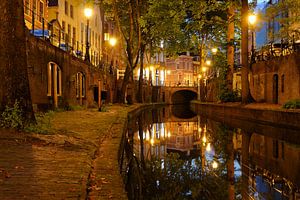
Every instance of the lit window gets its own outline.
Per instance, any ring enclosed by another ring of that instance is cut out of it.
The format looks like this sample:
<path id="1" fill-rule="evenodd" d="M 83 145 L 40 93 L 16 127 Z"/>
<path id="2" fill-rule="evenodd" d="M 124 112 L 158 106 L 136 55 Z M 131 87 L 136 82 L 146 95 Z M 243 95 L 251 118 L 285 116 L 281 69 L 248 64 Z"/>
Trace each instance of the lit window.
<path id="1" fill-rule="evenodd" d="M 53 63 L 49 63 L 48 65 L 47 72 L 47 96 L 55 96 L 52 94 L 56 93 L 57 96 L 61 96 L 62 92 L 61 70 L 59 66 L 57 64 Z"/>
<path id="2" fill-rule="evenodd" d="M 83 73 L 82 72 L 78 72 L 76 76 L 76 97 L 78 98 L 82 97 L 80 98 L 84 98 L 86 94 L 85 91 L 86 90 L 85 77 Z"/>

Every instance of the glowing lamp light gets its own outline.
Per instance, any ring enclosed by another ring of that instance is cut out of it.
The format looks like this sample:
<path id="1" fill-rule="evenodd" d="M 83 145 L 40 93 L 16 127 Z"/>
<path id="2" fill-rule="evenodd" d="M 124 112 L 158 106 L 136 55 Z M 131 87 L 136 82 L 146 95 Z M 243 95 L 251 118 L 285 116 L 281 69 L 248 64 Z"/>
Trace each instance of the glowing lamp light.
<path id="1" fill-rule="evenodd" d="M 205 135 L 204 135 L 202 139 L 202 142 L 205 143 L 207 142 L 207 139 Z"/>
<path id="2" fill-rule="evenodd" d="M 209 142 L 206 147 L 206 151 L 209 152 L 211 151 L 211 144 Z"/>
<path id="3" fill-rule="evenodd" d="M 203 77 L 199 74 L 198 77 L 200 79 Z M 200 129 L 201 129 L 201 128 L 200 127 Z"/>
<path id="4" fill-rule="evenodd" d="M 202 67 L 202 71 L 205 72 L 206 72 L 207 68 L 206 67 Z"/>
<path id="5" fill-rule="evenodd" d="M 170 75 L 171 73 L 171 71 L 169 70 L 167 70 L 167 74 Z"/>
<path id="6" fill-rule="evenodd" d="M 257 19 L 256 15 L 252 14 L 248 16 L 248 22 L 252 25 L 254 25 L 255 24 Z"/>
<path id="7" fill-rule="evenodd" d="M 85 7 L 84 12 L 85 17 L 90 18 L 92 16 L 92 12 L 93 12 L 91 8 L 86 8 Z"/>
<path id="8" fill-rule="evenodd" d="M 211 60 L 207 60 L 206 63 L 206 65 L 210 66 L 211 64 Z"/>
<path id="9" fill-rule="evenodd" d="M 154 144 L 154 140 L 155 139 L 151 138 L 150 143 L 152 146 Z"/>
<path id="10" fill-rule="evenodd" d="M 117 42 L 116 38 L 113 38 L 113 37 L 109 39 L 109 42 L 111 46 L 115 46 Z"/>
<path id="11" fill-rule="evenodd" d="M 214 169 L 218 168 L 218 163 L 215 161 L 213 161 L 212 166 Z"/>
<path id="12" fill-rule="evenodd" d="M 218 49 L 216 48 L 212 48 L 212 53 L 215 54 L 217 53 Z"/>

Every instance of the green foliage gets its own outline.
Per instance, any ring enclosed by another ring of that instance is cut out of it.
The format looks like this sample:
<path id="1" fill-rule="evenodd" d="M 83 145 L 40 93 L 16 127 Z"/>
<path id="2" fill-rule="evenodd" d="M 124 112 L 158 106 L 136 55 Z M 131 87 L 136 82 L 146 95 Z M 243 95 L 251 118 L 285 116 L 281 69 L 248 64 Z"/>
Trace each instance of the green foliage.
<path id="1" fill-rule="evenodd" d="M 69 111 L 83 110 L 85 108 L 83 106 L 77 105 L 69 105 L 63 109 Z"/>
<path id="2" fill-rule="evenodd" d="M 230 91 L 232 90 L 229 90 L 224 84 L 222 85 L 221 85 L 218 96 L 218 99 L 222 102 L 236 102 L 241 101 L 240 91 L 236 90 Z"/>
<path id="3" fill-rule="evenodd" d="M 300 38 L 299 23 L 300 19 L 299 9 L 300 11 L 300 1 L 288 0 L 284 0 L 286 1 L 278 1 L 278 3 L 272 5 L 267 9 L 265 22 L 266 21 L 276 21 L 280 24 L 280 28 L 278 32 L 272 31 L 272 29 L 269 33 L 271 34 L 270 37 L 271 40 L 281 39 L 282 38 L 287 39 L 291 39 L 293 35 L 294 36 L 296 40 Z M 271 33 L 275 32 L 275 34 L 274 35 Z"/>
<path id="4" fill-rule="evenodd" d="M 51 132 L 51 120 L 53 117 L 55 112 L 54 111 L 50 111 L 46 113 L 36 113 L 35 116 L 36 120 L 36 124 L 32 124 L 26 127 L 25 126 L 25 131 L 28 132 L 32 132 L 36 133 L 47 134 Z"/>
<path id="5" fill-rule="evenodd" d="M 283 108 L 290 109 L 300 109 L 300 99 L 293 99 L 295 100 L 291 100 L 287 102 L 283 105 Z"/>
<path id="6" fill-rule="evenodd" d="M 108 112 L 108 106 L 106 104 L 102 104 L 100 108 L 100 111 L 103 112 Z"/>
<path id="7" fill-rule="evenodd" d="M 214 175 L 219 172 L 213 170 L 203 169 L 201 159 L 187 160 L 180 158 L 179 154 L 175 153 L 165 155 L 167 156 L 162 160 L 157 158 L 153 158 L 149 161 L 145 161 L 147 166 L 145 173 L 146 182 L 144 185 L 144 197 L 149 197 L 146 199 L 209 199 L 208 195 L 209 191 L 213 191 L 218 194 L 218 199 L 226 199 L 227 193 L 225 192 L 220 192 L 226 189 L 222 186 L 227 186 L 221 182 L 225 181 Z"/>
<path id="8" fill-rule="evenodd" d="M 2 112 L 1 117 L 1 127 L 8 128 L 15 128 L 19 129 L 23 128 L 24 124 L 23 123 L 23 113 L 19 105 L 19 102 L 17 101 L 16 100 L 13 106 L 13 107 L 6 106 L 5 110 Z"/>

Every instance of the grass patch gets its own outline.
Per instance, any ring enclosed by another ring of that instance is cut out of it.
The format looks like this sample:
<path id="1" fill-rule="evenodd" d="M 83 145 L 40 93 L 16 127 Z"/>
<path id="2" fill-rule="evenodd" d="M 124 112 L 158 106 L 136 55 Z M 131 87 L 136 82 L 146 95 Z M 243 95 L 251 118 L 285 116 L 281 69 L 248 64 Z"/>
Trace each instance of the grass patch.
<path id="1" fill-rule="evenodd" d="M 51 131 L 51 120 L 53 117 L 55 113 L 54 111 L 49 111 L 46 113 L 36 113 L 35 116 L 36 120 L 36 124 L 32 124 L 24 128 L 25 131 L 27 132 L 31 132 L 45 134 L 49 134 Z"/>
<path id="2" fill-rule="evenodd" d="M 283 108 L 288 109 L 300 109 L 300 99 L 293 99 L 295 100 L 291 100 L 287 102 L 283 105 Z"/>

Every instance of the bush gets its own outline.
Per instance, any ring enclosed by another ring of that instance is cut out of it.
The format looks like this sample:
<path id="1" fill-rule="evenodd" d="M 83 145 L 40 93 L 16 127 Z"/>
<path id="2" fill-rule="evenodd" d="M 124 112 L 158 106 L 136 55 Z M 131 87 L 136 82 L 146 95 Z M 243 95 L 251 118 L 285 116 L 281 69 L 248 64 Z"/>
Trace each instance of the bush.
<path id="1" fill-rule="evenodd" d="M 26 132 L 31 132 L 47 134 L 50 132 L 51 128 L 51 120 L 54 115 L 55 112 L 54 111 L 50 111 L 46 113 L 36 113 L 35 116 L 36 120 L 36 124 L 32 124 L 24 128 Z"/>
<path id="2" fill-rule="evenodd" d="M 222 87 L 218 96 L 218 99 L 222 102 L 236 102 L 241 101 L 240 92 L 237 90 L 232 91 L 228 89 L 225 87 L 223 87 L 223 89 Z"/>
<path id="3" fill-rule="evenodd" d="M 24 124 L 23 123 L 23 114 L 18 101 L 15 101 L 14 105 L 15 106 L 11 107 L 6 106 L 5 110 L 2 112 L 1 117 L 1 127 L 8 128 L 16 128 L 18 129 L 23 128 Z"/>
<path id="4" fill-rule="evenodd" d="M 290 109 L 300 109 L 300 99 L 294 99 L 296 100 L 291 100 L 287 102 L 283 105 L 283 108 Z"/>

